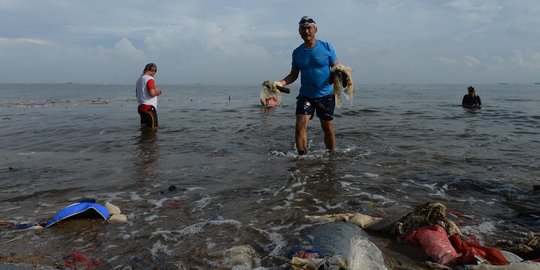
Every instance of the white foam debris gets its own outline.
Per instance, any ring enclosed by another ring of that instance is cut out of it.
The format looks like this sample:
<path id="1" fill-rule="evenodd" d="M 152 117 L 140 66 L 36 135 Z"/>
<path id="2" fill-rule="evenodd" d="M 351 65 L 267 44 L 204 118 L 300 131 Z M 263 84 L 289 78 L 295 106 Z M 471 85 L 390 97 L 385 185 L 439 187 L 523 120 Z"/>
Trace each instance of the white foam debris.
<path id="1" fill-rule="evenodd" d="M 204 190 L 205 188 L 197 186 L 196 187 L 192 187 L 186 188 L 186 191 L 190 192 L 193 191 L 200 190 Z"/>
<path id="2" fill-rule="evenodd" d="M 365 176 L 371 178 L 379 178 L 379 175 L 377 174 L 365 172 L 365 173 L 362 174 Z"/>
<path id="3" fill-rule="evenodd" d="M 335 205 L 331 205 L 327 203 L 326 202 L 325 207 L 328 209 L 339 209 L 343 208 L 343 204 L 342 203 L 338 203 Z"/>
<path id="4" fill-rule="evenodd" d="M 232 225 L 238 229 L 242 227 L 242 223 L 236 220 L 234 220 L 228 219 L 230 220 L 214 220 L 197 223 L 177 231 L 175 231 L 181 235 L 192 235 L 204 232 L 204 228 L 208 226 L 209 226 Z"/>
<path id="5" fill-rule="evenodd" d="M 287 246 L 287 242 L 280 233 L 269 233 L 267 236 L 270 241 L 274 244 L 274 249 L 268 254 L 275 256 L 276 256 L 282 253 L 282 252 L 286 247 Z"/>
<path id="6" fill-rule="evenodd" d="M 150 250 L 151 254 L 155 257 L 156 257 L 160 254 L 158 253 L 163 253 L 170 256 L 172 253 L 172 251 L 168 249 L 169 248 L 165 245 L 161 243 L 162 242 L 158 240 L 152 247 Z"/>
<path id="7" fill-rule="evenodd" d="M 474 226 L 464 226 L 460 228 L 463 233 L 466 234 L 486 234 L 493 233 L 495 230 L 495 223 L 491 221 L 487 221 Z"/>
<path id="8" fill-rule="evenodd" d="M 176 238 L 172 236 L 172 232 L 169 230 L 158 230 L 153 232 L 152 231 L 152 236 L 159 236 L 168 241 L 174 241 L 178 240 Z"/>
<path id="9" fill-rule="evenodd" d="M 149 216 L 144 218 L 144 220 L 148 222 L 151 221 L 152 221 L 159 218 L 161 216 L 155 215 L 151 215 Z"/>
<path id="10" fill-rule="evenodd" d="M 143 199 L 135 192 L 131 192 L 130 195 L 130 200 L 133 201 L 140 201 Z"/>
<path id="11" fill-rule="evenodd" d="M 169 200 L 169 198 L 163 198 L 159 200 L 154 200 L 152 199 L 148 200 L 148 203 L 153 204 L 157 207 L 162 207 L 165 202 Z"/>
<path id="12" fill-rule="evenodd" d="M 205 196 L 199 200 L 194 202 L 196 206 L 196 207 L 193 208 L 191 212 L 195 212 L 200 211 L 205 208 L 211 203 L 212 199 L 210 196 Z"/>
<path id="13" fill-rule="evenodd" d="M 339 181 L 340 186 L 343 188 L 347 188 L 351 186 L 352 184 L 351 182 L 341 181 Z"/>

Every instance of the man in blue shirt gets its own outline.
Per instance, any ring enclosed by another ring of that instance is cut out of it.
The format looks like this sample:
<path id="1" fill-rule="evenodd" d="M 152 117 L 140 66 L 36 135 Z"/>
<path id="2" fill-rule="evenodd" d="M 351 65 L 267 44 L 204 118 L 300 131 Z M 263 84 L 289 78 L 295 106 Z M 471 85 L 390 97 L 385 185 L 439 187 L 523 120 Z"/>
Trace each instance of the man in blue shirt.
<path id="1" fill-rule="evenodd" d="M 299 23 L 299 33 L 304 42 L 292 52 L 292 67 L 290 72 L 283 80 L 276 82 L 278 86 L 283 86 L 293 83 L 301 72 L 301 85 L 300 92 L 297 98 L 296 111 L 295 141 L 299 155 L 305 155 L 308 149 L 307 130 L 308 123 L 315 113 L 320 120 L 321 126 L 324 133 L 324 139 L 325 145 L 328 150 L 335 150 L 335 139 L 333 123 L 333 118 L 335 106 L 335 101 L 331 79 L 331 68 L 339 64 L 333 46 L 329 43 L 316 39 L 317 26 L 314 20 L 308 16 L 303 16 Z"/>

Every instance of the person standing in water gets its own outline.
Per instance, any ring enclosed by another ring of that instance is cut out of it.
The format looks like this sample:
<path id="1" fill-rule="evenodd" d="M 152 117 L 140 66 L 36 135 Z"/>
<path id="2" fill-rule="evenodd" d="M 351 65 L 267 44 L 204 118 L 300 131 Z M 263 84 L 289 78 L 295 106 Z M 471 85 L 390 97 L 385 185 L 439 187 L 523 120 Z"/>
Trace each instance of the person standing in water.
<path id="1" fill-rule="evenodd" d="M 149 128 L 153 130 L 157 129 L 158 125 L 157 105 L 158 101 L 158 96 L 162 94 L 161 90 L 155 86 L 155 82 L 154 77 L 157 72 L 157 65 L 153 63 L 148 63 L 145 67 L 142 75 L 138 79 L 136 83 L 136 95 L 138 103 L 138 112 L 140 116 L 141 128 Z"/>
<path id="2" fill-rule="evenodd" d="M 295 139 L 297 151 L 299 155 L 306 155 L 308 148 L 307 129 L 309 120 L 316 114 L 320 121 L 321 127 L 324 133 L 324 141 L 325 145 L 328 150 L 334 150 L 336 146 L 334 131 L 333 118 L 335 107 L 335 99 L 331 82 L 331 68 L 338 64 L 337 57 L 333 47 L 330 43 L 316 39 L 317 26 L 314 20 L 308 16 L 303 16 L 299 22 L 299 33 L 304 42 L 293 51 L 292 56 L 292 67 L 290 73 L 283 79 L 275 84 L 283 86 L 293 83 L 301 72 L 301 85 L 300 92 L 297 98 L 296 109 Z"/>
<path id="3" fill-rule="evenodd" d="M 462 106 L 466 108 L 481 108 L 482 105 L 480 97 L 476 94 L 475 89 L 474 87 L 470 86 L 468 88 L 468 94 L 464 95 L 463 99 L 462 100 Z"/>

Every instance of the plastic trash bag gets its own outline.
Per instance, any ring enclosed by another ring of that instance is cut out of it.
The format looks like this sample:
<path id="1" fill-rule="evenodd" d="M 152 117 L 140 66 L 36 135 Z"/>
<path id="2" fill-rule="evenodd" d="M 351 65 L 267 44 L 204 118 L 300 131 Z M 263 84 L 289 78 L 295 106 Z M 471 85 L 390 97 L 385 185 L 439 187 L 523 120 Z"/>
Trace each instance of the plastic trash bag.
<path id="1" fill-rule="evenodd" d="M 398 240 L 421 246 L 425 254 L 430 257 L 436 262 L 443 265 L 447 265 L 459 256 L 455 249 L 452 245 L 445 230 L 440 225 L 435 225 L 431 226 L 428 226 L 412 229 Z"/>

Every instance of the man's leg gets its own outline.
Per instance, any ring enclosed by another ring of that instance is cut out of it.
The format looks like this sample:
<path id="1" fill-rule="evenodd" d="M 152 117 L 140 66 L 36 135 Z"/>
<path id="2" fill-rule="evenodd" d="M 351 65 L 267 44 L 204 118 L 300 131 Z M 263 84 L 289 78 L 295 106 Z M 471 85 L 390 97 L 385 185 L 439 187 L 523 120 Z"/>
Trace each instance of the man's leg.
<path id="1" fill-rule="evenodd" d="M 295 140 L 297 149 L 299 154 L 303 155 L 307 153 L 308 146 L 307 135 L 307 130 L 308 122 L 311 116 L 310 115 L 296 114 L 295 136 Z"/>
<path id="2" fill-rule="evenodd" d="M 335 150 L 336 146 L 334 130 L 333 120 L 325 120 L 321 119 L 320 121 L 322 129 L 324 133 L 324 141 L 327 149 L 330 150 Z"/>
<path id="3" fill-rule="evenodd" d="M 335 99 L 334 95 L 329 95 L 324 97 L 317 99 L 316 108 L 317 116 L 320 120 L 321 125 L 324 135 L 324 139 L 325 145 L 328 150 L 335 150 L 336 146 L 334 131 L 333 119 L 335 107 Z"/>
<path id="4" fill-rule="evenodd" d="M 138 112 L 139 112 L 141 120 L 141 128 L 143 129 L 147 129 L 156 130 L 158 126 L 157 110 L 152 106 L 151 110 L 146 110 L 139 108 Z"/>

